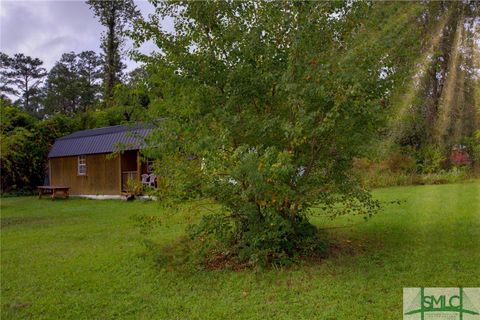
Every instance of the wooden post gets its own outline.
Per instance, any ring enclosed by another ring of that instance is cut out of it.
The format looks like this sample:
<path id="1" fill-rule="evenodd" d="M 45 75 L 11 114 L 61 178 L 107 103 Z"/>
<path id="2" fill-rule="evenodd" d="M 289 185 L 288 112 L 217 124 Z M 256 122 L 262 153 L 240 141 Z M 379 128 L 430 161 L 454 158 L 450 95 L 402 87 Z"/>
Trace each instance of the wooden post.
<path id="1" fill-rule="evenodd" d="M 119 194 L 121 195 L 123 191 L 123 178 L 122 169 L 122 165 L 121 158 L 122 160 L 122 155 L 119 151 L 118 155 L 119 173 Z"/>
<path id="2" fill-rule="evenodd" d="M 140 183 L 141 179 L 141 161 L 140 152 L 141 151 L 137 150 L 137 182 Z"/>
<path id="3" fill-rule="evenodd" d="M 48 162 L 48 171 L 49 185 L 53 185 L 51 178 L 52 177 L 51 170 L 51 161 L 49 157 Z"/>

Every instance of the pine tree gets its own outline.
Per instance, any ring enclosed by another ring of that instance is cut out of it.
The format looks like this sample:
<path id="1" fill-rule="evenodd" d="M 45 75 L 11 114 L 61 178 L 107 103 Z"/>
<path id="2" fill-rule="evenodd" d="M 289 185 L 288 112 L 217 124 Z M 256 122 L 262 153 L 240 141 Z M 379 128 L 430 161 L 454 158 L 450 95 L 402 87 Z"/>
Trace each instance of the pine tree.
<path id="1" fill-rule="evenodd" d="M 104 67 L 104 91 L 105 99 L 108 100 L 112 98 L 114 86 L 121 81 L 122 73 L 125 66 L 122 60 L 122 46 L 124 42 L 124 32 L 130 23 L 139 16 L 139 12 L 134 4 L 133 0 L 88 0 L 87 3 L 94 12 L 95 16 L 99 19 L 100 23 L 107 29 L 103 34 L 101 47 L 103 51 Z"/>

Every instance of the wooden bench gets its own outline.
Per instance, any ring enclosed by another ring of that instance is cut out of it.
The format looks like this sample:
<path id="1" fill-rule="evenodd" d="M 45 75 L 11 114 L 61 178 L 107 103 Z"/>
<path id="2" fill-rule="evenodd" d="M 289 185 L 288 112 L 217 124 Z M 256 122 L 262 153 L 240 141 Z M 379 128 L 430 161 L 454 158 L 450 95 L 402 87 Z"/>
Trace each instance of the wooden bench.
<path id="1" fill-rule="evenodd" d="M 39 199 L 41 199 L 43 195 L 47 194 L 51 194 L 51 195 L 52 200 L 56 200 L 55 199 L 58 194 L 60 191 L 67 200 L 69 197 L 69 189 L 71 188 L 64 186 L 39 186 L 38 189 L 39 195 Z"/>

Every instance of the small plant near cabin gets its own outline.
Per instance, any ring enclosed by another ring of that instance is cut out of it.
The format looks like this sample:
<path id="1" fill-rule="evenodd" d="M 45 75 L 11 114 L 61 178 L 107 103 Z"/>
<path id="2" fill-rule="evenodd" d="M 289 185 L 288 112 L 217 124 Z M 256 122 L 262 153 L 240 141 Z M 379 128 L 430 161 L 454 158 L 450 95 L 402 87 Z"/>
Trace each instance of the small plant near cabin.
<path id="1" fill-rule="evenodd" d="M 128 195 L 133 197 L 138 196 L 142 194 L 143 188 L 141 182 L 137 181 L 136 179 L 128 178 L 127 181 L 126 187 L 126 191 Z"/>

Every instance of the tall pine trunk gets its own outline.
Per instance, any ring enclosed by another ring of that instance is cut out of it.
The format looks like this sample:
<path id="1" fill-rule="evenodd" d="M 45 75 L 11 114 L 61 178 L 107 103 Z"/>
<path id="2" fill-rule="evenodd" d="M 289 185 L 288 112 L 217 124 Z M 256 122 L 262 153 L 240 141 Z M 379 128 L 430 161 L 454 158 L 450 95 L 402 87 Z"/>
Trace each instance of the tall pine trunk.
<path id="1" fill-rule="evenodd" d="M 106 51 L 106 57 L 107 63 L 106 67 L 105 92 L 106 100 L 110 100 L 113 95 L 113 89 L 115 85 L 116 79 L 116 73 L 118 66 L 116 65 L 116 61 L 115 57 L 116 53 L 116 47 L 115 43 L 116 39 L 115 31 L 116 23 L 115 17 L 116 13 L 116 9 L 114 5 L 111 8 L 111 16 L 108 22 L 108 39 Z"/>

